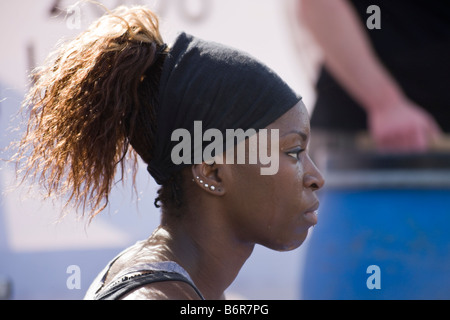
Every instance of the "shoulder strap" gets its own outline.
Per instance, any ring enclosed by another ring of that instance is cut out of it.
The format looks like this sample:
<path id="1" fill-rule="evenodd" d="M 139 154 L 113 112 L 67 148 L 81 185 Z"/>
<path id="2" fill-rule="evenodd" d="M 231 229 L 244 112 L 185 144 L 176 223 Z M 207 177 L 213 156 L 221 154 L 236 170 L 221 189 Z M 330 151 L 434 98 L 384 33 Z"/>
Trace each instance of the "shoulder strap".
<path id="1" fill-rule="evenodd" d="M 204 298 L 196 286 L 188 279 L 182 275 L 176 272 L 154 271 L 155 272 L 141 274 L 128 277 L 126 276 L 122 278 L 120 282 L 115 283 L 110 286 L 108 286 L 98 294 L 95 298 L 97 300 L 115 300 L 119 299 L 125 295 L 136 289 L 152 283 L 170 281 L 178 281 L 183 282 L 188 284 L 192 287 L 202 300 L 204 300 Z"/>

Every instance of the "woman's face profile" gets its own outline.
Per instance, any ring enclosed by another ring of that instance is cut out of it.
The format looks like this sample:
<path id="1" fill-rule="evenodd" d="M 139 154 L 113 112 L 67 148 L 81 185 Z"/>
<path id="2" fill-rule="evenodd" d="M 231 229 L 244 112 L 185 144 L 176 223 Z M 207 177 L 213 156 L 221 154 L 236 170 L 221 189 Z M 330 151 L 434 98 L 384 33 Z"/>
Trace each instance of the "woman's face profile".
<path id="1" fill-rule="evenodd" d="M 304 104 L 300 101 L 299 103 L 265 129 L 277 129 L 279 133 L 279 165 L 278 172 L 273 175 L 262 175 L 260 170 L 261 164 L 229 164 L 232 178 L 228 184 L 226 194 L 228 207 L 233 224 L 241 239 L 259 244 L 275 250 L 283 251 L 295 249 L 302 244 L 306 237 L 309 229 L 317 223 L 316 211 L 319 203 L 315 193 L 325 183 L 322 176 L 308 155 L 307 150 L 310 134 L 309 116 Z M 270 142 L 267 150 L 270 154 Z"/>

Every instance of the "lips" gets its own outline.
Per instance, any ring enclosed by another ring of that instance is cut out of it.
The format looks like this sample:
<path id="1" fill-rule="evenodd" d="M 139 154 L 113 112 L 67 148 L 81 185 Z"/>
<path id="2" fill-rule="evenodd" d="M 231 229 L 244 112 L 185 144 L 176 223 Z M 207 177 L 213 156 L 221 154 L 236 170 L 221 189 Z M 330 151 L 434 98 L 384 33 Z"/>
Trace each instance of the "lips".
<path id="1" fill-rule="evenodd" d="M 317 224 L 318 220 L 317 215 L 317 211 L 319 207 L 319 202 L 316 202 L 316 203 L 304 212 L 303 215 L 306 221 L 312 226 Z"/>

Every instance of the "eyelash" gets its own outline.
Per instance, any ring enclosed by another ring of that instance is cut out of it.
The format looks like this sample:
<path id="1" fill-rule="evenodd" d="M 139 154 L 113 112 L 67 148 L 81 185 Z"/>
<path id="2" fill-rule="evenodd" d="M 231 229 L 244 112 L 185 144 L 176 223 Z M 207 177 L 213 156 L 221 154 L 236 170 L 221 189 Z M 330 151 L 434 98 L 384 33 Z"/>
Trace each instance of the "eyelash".
<path id="1" fill-rule="evenodd" d="M 305 152 L 305 150 L 301 148 L 297 148 L 295 149 L 290 151 L 286 153 L 287 155 L 292 157 L 298 160 L 299 158 L 299 154 L 303 152 L 304 150 Z M 294 155 L 296 156 L 291 156 Z"/>

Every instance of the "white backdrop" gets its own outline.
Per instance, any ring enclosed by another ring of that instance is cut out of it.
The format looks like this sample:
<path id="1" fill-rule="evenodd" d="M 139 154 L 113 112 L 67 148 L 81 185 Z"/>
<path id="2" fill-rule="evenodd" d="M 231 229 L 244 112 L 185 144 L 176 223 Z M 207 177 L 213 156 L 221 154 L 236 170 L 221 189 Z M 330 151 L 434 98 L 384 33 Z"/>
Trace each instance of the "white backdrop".
<path id="1" fill-rule="evenodd" d="M 78 299 L 82 297 L 93 277 L 110 258 L 123 248 L 149 235 L 159 222 L 159 211 L 153 207 L 156 186 L 142 165 L 138 175 L 139 202 L 131 196 L 129 183 L 115 187 L 110 207 L 88 227 L 71 217 L 64 219 L 61 223 L 55 224 L 59 212 L 58 205 L 51 202 L 42 202 L 28 194 L 24 188 L 8 192 L 14 177 L 14 168 L 2 162 L 0 173 L 0 183 L 2 190 L 0 206 L 0 278 L 8 279 L 13 285 L 13 299 Z M 206 39 L 217 41 L 247 51 L 271 67 L 301 95 L 310 111 L 315 98 L 311 85 L 317 53 L 295 18 L 296 0 L 144 0 L 126 1 L 102 1 L 110 9 L 119 4 L 146 4 L 160 15 L 163 38 L 170 43 L 178 31 L 185 31 Z M 0 67 L 0 147 L 5 147 L 21 134 L 21 130 L 10 130 L 18 127 L 18 120 L 15 116 L 28 85 L 27 72 L 40 63 L 62 37 L 73 37 L 80 32 L 102 13 L 95 5 L 67 0 L 28 0 L 4 1 L 0 1 L 0 32 L 1 36 Z M 297 299 L 302 265 L 302 257 L 307 247 L 307 242 L 300 249 L 286 253 L 279 253 L 258 246 L 228 291 L 228 296 L 252 299 Z M 65 283 L 68 277 L 67 268 L 72 265 L 79 266 L 81 271 L 81 288 L 69 289 Z M 11 151 L 4 151 L 1 158 L 9 158 Z"/>

